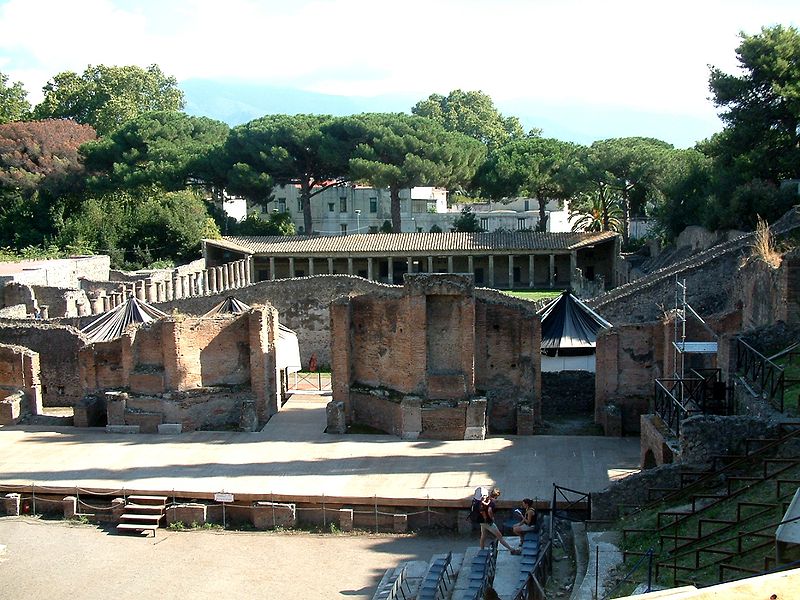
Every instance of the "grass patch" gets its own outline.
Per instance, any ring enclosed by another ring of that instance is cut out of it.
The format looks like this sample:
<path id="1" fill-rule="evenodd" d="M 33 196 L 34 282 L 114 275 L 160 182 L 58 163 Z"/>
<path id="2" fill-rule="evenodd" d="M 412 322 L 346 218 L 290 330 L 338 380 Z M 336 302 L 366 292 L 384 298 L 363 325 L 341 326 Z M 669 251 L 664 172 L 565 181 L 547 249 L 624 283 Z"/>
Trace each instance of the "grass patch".
<path id="1" fill-rule="evenodd" d="M 536 301 L 537 300 L 546 300 L 554 298 L 560 295 L 563 291 L 559 290 L 551 290 L 530 290 L 526 291 L 508 290 L 501 290 L 506 294 L 519 298 Z"/>

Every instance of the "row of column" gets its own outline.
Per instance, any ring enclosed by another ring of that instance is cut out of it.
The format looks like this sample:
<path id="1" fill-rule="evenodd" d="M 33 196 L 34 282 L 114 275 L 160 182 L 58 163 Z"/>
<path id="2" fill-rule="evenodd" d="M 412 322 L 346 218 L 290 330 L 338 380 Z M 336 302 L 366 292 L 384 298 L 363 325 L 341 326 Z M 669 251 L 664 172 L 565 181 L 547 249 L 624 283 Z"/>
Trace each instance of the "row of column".
<path id="1" fill-rule="evenodd" d="M 214 267 L 210 267 L 201 271 L 182 275 L 174 274 L 171 278 L 162 281 L 149 278 L 121 285 L 119 290 L 108 293 L 102 289 L 98 295 L 90 299 L 91 314 L 99 314 L 108 311 L 120 305 L 130 296 L 134 296 L 139 300 L 150 303 L 167 302 L 180 299 L 221 293 L 252 284 L 252 256 L 241 260 Z"/>
<path id="2" fill-rule="evenodd" d="M 495 287 L 495 255 L 489 254 L 488 259 L 488 287 Z M 548 280 L 550 288 L 555 285 L 555 254 L 549 254 L 549 265 Z M 515 261 L 515 255 L 507 255 L 509 285 L 513 288 Z M 535 255 L 528 255 L 529 283 L 532 287 L 535 280 L 534 261 Z M 572 282 L 577 266 L 577 253 L 573 250 L 570 254 L 570 279 Z M 373 264 L 376 259 L 367 257 L 367 279 L 374 280 Z M 394 274 L 394 257 L 388 257 L 388 280 L 393 282 Z M 295 261 L 303 261 L 307 259 L 297 259 L 289 256 L 289 272 L 292 276 L 295 272 Z M 275 257 L 269 257 L 270 279 L 275 279 Z M 315 275 L 315 259 L 309 256 L 308 263 L 309 276 Z M 447 256 L 448 273 L 454 273 L 454 256 Z M 333 258 L 317 260 L 327 260 L 327 274 L 334 274 Z M 427 273 L 433 272 L 434 256 L 427 256 Z M 468 258 L 468 272 L 474 273 L 474 258 L 471 254 Z M 348 275 L 353 275 L 353 257 L 347 257 Z M 413 273 L 413 257 L 407 257 L 407 273 Z"/>

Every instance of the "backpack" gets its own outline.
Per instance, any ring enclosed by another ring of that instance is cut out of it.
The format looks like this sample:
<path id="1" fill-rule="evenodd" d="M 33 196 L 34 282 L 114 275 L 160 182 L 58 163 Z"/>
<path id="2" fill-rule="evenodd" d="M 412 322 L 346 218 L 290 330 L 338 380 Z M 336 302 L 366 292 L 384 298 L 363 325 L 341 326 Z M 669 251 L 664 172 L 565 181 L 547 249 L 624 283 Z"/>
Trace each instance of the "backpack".
<path id="1" fill-rule="evenodd" d="M 481 513 L 481 500 L 473 498 L 472 500 L 470 512 L 468 518 L 469 521 L 474 524 L 479 524 L 483 522 L 483 517 Z"/>

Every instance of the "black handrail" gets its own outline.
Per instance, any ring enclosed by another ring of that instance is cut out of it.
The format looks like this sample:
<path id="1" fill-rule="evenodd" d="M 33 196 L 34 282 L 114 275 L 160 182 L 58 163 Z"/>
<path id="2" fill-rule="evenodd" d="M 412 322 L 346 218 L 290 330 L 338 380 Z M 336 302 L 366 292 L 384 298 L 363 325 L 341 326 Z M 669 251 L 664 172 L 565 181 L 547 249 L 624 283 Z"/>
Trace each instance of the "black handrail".
<path id="1" fill-rule="evenodd" d="M 552 561 L 552 540 L 548 540 L 545 544 L 540 552 L 534 565 L 523 583 L 513 596 L 513 600 L 545 600 L 545 587 L 548 578 L 552 571 L 551 563 Z"/>
<path id="2" fill-rule="evenodd" d="M 652 590 L 652 572 L 654 553 L 654 549 L 651 547 L 641 556 L 637 562 L 619 582 L 610 590 L 604 593 L 603 600 L 611 598 L 613 593 L 624 583 L 628 582 L 630 578 L 639 568 L 646 558 L 648 561 L 647 588 L 645 591 L 646 594 Z M 599 576 L 598 572 L 595 577 Z"/>
<path id="3" fill-rule="evenodd" d="M 736 337 L 736 371 L 758 387 L 760 392 L 765 395 L 768 401 L 780 412 L 784 412 L 784 394 L 785 386 L 784 369 L 766 357 L 750 345 L 742 337 Z"/>

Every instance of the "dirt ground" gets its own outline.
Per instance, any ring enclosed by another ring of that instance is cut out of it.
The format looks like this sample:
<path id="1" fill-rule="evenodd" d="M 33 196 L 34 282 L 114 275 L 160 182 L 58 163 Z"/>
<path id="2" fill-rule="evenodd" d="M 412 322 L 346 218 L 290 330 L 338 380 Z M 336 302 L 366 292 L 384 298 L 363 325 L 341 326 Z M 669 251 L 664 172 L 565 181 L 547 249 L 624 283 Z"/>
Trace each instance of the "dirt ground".
<path id="1" fill-rule="evenodd" d="M 159 530 L 157 537 L 122 536 L 95 526 L 22 517 L 0 517 L 0 598 L 36 598 L 86 600 L 106 597 L 154 599 L 290 599 L 371 598 L 385 570 L 403 560 L 429 560 L 433 554 L 449 551 L 460 552 L 477 541 L 470 537 L 373 534 L 330 534 L 210 531 L 179 531 Z"/>

